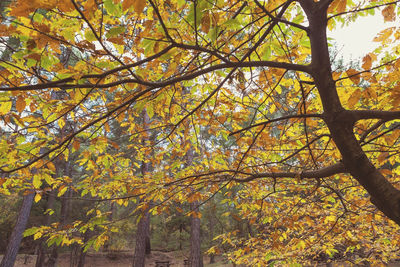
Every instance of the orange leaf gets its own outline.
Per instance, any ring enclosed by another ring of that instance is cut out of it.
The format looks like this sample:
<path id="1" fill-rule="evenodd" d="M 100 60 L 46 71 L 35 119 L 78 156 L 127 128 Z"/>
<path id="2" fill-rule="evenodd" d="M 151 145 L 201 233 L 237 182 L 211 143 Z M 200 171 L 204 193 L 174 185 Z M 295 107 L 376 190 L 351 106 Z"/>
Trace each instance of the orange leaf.
<path id="1" fill-rule="evenodd" d="M 113 43 L 121 45 L 125 45 L 124 39 L 121 37 L 111 37 L 107 39 L 109 41 Z"/>
<path id="2" fill-rule="evenodd" d="M 122 8 L 124 11 L 128 10 L 132 5 L 133 7 L 133 2 L 134 4 L 135 0 L 124 0 L 122 3 Z"/>
<path id="3" fill-rule="evenodd" d="M 382 42 L 388 39 L 393 32 L 395 27 L 391 27 L 391 28 L 386 29 L 382 31 L 379 33 L 378 34 L 373 40 L 375 42 Z"/>
<path id="4" fill-rule="evenodd" d="M 142 13 L 146 4 L 146 0 L 135 0 L 134 4 L 134 8 L 135 12 L 140 13 L 138 14 Z"/>
<path id="5" fill-rule="evenodd" d="M 347 0 L 339 0 L 339 2 L 337 8 L 337 12 L 340 13 L 345 11 L 347 3 Z"/>
<path id="6" fill-rule="evenodd" d="M 26 104 L 24 97 L 20 95 L 20 97 L 19 95 L 16 101 L 16 107 L 17 111 L 21 113 L 25 108 Z"/>
<path id="7" fill-rule="evenodd" d="M 382 152 L 378 157 L 378 159 L 377 157 L 379 163 L 382 163 L 385 159 L 386 161 L 386 159 L 389 155 L 389 153 L 387 152 Z"/>
<path id="8" fill-rule="evenodd" d="M 382 10 L 382 14 L 385 22 L 395 21 L 396 17 L 395 11 L 395 7 L 394 5 L 390 5 L 388 6 Z"/>
<path id="9" fill-rule="evenodd" d="M 208 12 L 205 12 L 203 16 L 202 15 L 201 24 L 201 28 L 203 32 L 208 33 L 210 28 L 210 17 Z"/>
<path id="10" fill-rule="evenodd" d="M 142 13 L 144 8 L 146 5 L 146 0 L 124 0 L 124 2 L 122 2 L 122 8 L 124 11 L 130 9 L 128 8 L 133 7 L 133 10 L 137 13 Z"/>
<path id="11" fill-rule="evenodd" d="M 80 142 L 76 140 L 74 140 L 72 145 L 73 147 L 76 151 L 79 150 L 80 146 Z"/>
<path id="12" fill-rule="evenodd" d="M 332 2 L 328 9 L 328 13 L 331 13 L 336 11 L 338 13 L 344 12 L 346 8 L 347 2 L 347 0 L 336 0 Z"/>
<path id="13" fill-rule="evenodd" d="M 347 74 L 350 79 L 353 83 L 358 84 L 360 81 L 360 77 L 359 72 L 354 69 L 350 69 L 346 71 Z"/>
<path id="14" fill-rule="evenodd" d="M 350 108 L 353 108 L 356 103 L 358 103 L 361 97 L 362 93 L 360 89 L 357 89 L 357 90 L 353 92 L 351 96 L 349 98 L 347 103 Z"/>
<path id="15" fill-rule="evenodd" d="M 146 4 L 146 0 L 124 0 L 122 4 L 122 7 L 124 11 L 130 8 L 131 7 L 133 7 L 134 11 L 139 14 L 142 13 Z"/>
<path id="16" fill-rule="evenodd" d="M 74 10 L 75 8 L 71 1 L 60 1 L 59 0 L 57 8 L 58 7 L 62 12 L 69 12 Z"/>
<path id="17" fill-rule="evenodd" d="M 366 55 L 363 59 L 363 63 L 362 68 L 366 70 L 370 69 L 372 65 L 372 60 L 370 55 Z"/>

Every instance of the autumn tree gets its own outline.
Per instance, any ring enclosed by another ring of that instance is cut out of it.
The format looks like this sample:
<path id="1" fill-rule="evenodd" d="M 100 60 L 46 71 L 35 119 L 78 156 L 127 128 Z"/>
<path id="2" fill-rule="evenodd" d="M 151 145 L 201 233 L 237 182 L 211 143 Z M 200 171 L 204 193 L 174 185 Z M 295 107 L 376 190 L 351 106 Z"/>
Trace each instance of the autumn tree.
<path id="1" fill-rule="evenodd" d="M 375 39 L 381 46 L 363 57 L 362 66 L 336 70 L 330 54 L 328 30 L 351 23 L 361 16 L 371 16 L 380 12 L 386 21 L 395 21 L 398 13 L 397 1 L 380 0 L 359 2 L 342 0 L 205 1 L 163 0 L 46 1 L 38 0 L 31 2 L 16 0 L 8 11 L 0 26 L 2 39 L 15 38 L 20 42 L 18 50 L 0 63 L 0 110 L 2 131 L 7 132 L 0 140 L 0 174 L 6 190 L 19 190 L 14 181 L 34 189 L 31 179 L 33 170 L 46 168 L 56 157 L 76 151 L 81 145 L 87 148 L 80 156 L 79 165 L 88 172 L 79 184 L 83 196 L 112 201 L 122 205 L 141 199 L 138 211 L 151 207 L 150 213 L 168 212 L 168 205 L 175 202 L 205 203 L 217 194 L 223 194 L 223 201 L 239 210 L 239 218 L 249 222 L 253 235 L 240 236 L 237 231 L 227 232 L 218 239 L 231 250 L 226 252 L 233 262 L 264 266 L 274 261 L 301 262 L 340 255 L 354 262 L 367 258 L 372 261 L 387 262 L 399 246 L 400 203 L 399 180 L 400 92 L 399 27 L 390 27 L 382 30 Z M 98 247 L 106 240 L 111 228 L 105 222 L 106 216 L 98 209 L 96 219 L 73 224 L 78 230 L 96 226 L 103 230 L 88 244 Z M 107 137 L 111 122 L 121 124 L 120 138 L 129 137 L 128 148 L 135 152 L 135 160 L 119 152 L 109 154 L 107 148 L 118 145 L 118 140 Z M 74 121 L 74 131 L 61 137 L 48 129 L 53 125 L 64 126 L 68 121 Z M 66 49 L 73 52 L 74 64 L 65 67 L 58 56 Z M 152 172 L 141 174 L 139 161 L 152 162 Z M 150 120 L 146 128 L 137 121 L 144 109 Z M 192 165 L 185 164 L 184 155 L 193 150 Z M 51 94 L 61 92 L 66 96 L 54 101 Z M 157 136 L 153 143 L 146 142 L 149 134 Z M 221 249 L 217 246 L 211 249 L 212 254 Z M 53 190 L 61 190 L 56 183 Z M 63 240 L 68 243 L 79 241 Z"/>

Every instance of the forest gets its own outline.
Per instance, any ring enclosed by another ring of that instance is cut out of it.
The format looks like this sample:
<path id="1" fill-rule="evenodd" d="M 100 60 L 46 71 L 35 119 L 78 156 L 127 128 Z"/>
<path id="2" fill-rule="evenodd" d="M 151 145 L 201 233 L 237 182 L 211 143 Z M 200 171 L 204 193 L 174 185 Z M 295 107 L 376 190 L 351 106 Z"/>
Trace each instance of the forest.
<path id="1" fill-rule="evenodd" d="M 25 266 L 63 267 L 104 266 L 92 263 L 96 257 L 110 260 L 110 266 L 185 266 L 189 267 L 218 266 L 334 266 L 393 266 L 400 258 L 400 11 L 398 0 L 74 0 L 1 0 L 0 5 L 0 267 Z M 352 62 L 344 61 L 336 41 L 329 36 L 332 30 L 350 26 L 365 17 L 385 21 L 384 26 L 371 41 L 379 45 Z M 127 258 L 126 265 L 116 265 L 121 256 Z"/>

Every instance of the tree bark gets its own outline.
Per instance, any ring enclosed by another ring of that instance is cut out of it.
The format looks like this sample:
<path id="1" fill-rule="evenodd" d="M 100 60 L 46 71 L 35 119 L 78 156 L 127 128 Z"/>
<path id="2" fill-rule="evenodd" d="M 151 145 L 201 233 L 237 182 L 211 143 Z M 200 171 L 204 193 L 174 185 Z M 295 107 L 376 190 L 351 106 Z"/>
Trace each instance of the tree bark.
<path id="1" fill-rule="evenodd" d="M 41 267 L 45 266 L 45 262 L 46 258 L 47 247 L 44 243 L 46 242 L 42 239 L 43 240 L 40 240 L 38 251 L 38 255 L 37 255 L 35 267 Z M 48 195 L 47 200 L 46 210 L 55 208 L 54 207 L 55 197 L 54 192 L 52 192 Z M 47 213 L 46 216 L 45 223 L 46 225 L 50 225 L 51 221 L 51 215 Z"/>
<path id="2" fill-rule="evenodd" d="M 190 250 L 190 266 L 193 267 L 203 267 L 203 261 L 201 249 L 201 235 L 200 231 L 201 227 L 201 223 L 200 219 L 196 216 L 192 215 L 191 218 L 191 232 L 190 239 L 191 243 Z M 198 213 L 199 211 L 199 206 L 197 201 L 190 204 L 192 212 Z"/>
<path id="3" fill-rule="evenodd" d="M 143 217 L 139 220 L 138 227 L 136 234 L 136 243 L 134 256 L 133 263 L 133 267 L 144 267 L 145 265 L 145 256 L 149 254 L 151 252 L 150 243 L 150 215 L 148 211 L 146 210 L 142 216 Z"/>
<path id="4" fill-rule="evenodd" d="M 151 254 L 150 233 L 150 214 L 148 209 L 144 210 L 142 216 L 139 221 L 136 234 L 136 242 L 134 255 L 133 262 L 133 267 L 145 267 L 145 256 Z M 151 170 L 151 166 L 149 162 L 143 161 L 141 165 L 141 171 L 144 176 L 147 173 Z M 148 126 L 150 119 L 145 108 L 142 113 L 143 117 L 143 121 L 144 127 L 147 132 Z"/>
<path id="5" fill-rule="evenodd" d="M 400 225 L 400 191 L 395 188 L 377 169 L 367 157 L 355 136 L 353 130 L 355 122 L 359 119 L 355 110 L 347 110 L 343 108 L 338 95 L 335 81 L 333 80 L 326 33 L 327 23 L 327 9 L 331 1 L 323 1 L 315 2 L 312 0 L 301 0 L 300 3 L 306 14 L 309 22 L 309 35 L 311 44 L 312 56 L 312 62 L 310 66 L 312 70 L 312 74 L 322 102 L 324 110 L 324 119 L 330 131 L 332 138 L 341 154 L 343 163 L 348 172 L 367 190 L 371 198 L 371 202 L 388 217 Z"/>
<path id="6" fill-rule="evenodd" d="M 211 248 L 214 244 L 213 238 L 214 240 L 214 229 L 215 221 L 216 207 L 213 199 L 210 199 L 209 201 L 210 205 L 210 209 L 208 218 L 209 220 L 209 224 L 208 228 L 209 232 L 209 245 Z M 209 264 L 211 264 L 215 263 L 215 254 L 210 254 L 209 257 Z"/>
<path id="7" fill-rule="evenodd" d="M 35 193 L 31 192 L 24 196 L 22 204 L 17 219 L 16 223 L 13 230 L 9 241 L 3 258 L 0 264 L 0 267 L 10 267 L 14 266 L 15 262 L 23 236 L 23 233 L 26 228 L 34 198 Z"/>

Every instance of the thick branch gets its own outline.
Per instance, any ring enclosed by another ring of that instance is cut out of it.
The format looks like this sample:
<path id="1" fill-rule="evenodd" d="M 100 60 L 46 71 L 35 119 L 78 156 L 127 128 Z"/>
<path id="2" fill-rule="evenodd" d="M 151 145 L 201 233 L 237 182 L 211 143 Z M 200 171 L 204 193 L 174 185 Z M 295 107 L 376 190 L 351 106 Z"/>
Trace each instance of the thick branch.
<path id="1" fill-rule="evenodd" d="M 389 120 L 400 119 L 400 111 L 389 111 L 371 110 L 353 110 L 351 112 L 356 120 L 369 119 L 379 119 L 388 121 Z"/>
<path id="2" fill-rule="evenodd" d="M 256 179 L 263 178 L 284 178 L 315 179 L 328 177 L 340 173 L 345 173 L 347 172 L 342 162 L 319 169 L 315 170 L 307 170 L 299 172 L 269 172 L 263 173 L 253 174 L 243 179 L 237 178 L 232 179 L 238 182 L 248 182 Z"/>
<path id="3" fill-rule="evenodd" d="M 308 65 L 301 65 L 283 62 L 265 61 L 257 61 L 235 62 L 230 61 L 227 63 L 222 63 L 182 76 L 160 82 L 154 82 L 135 79 L 125 79 L 110 83 L 97 85 L 97 88 L 107 88 L 128 83 L 135 83 L 155 88 L 165 87 L 186 80 L 191 80 L 197 77 L 210 72 L 222 69 L 252 67 L 271 67 L 310 73 L 311 71 Z M 77 88 L 85 88 L 92 87 L 94 84 L 67 84 L 67 82 L 73 82 L 74 78 L 67 78 L 65 79 L 41 84 L 4 88 L 0 88 L 0 91 L 25 91 L 40 90 L 52 88 L 70 89 Z M 100 74 L 98 75 L 95 74 L 91 75 L 85 75 L 80 78 L 91 78 L 104 76 L 104 74 Z"/>

